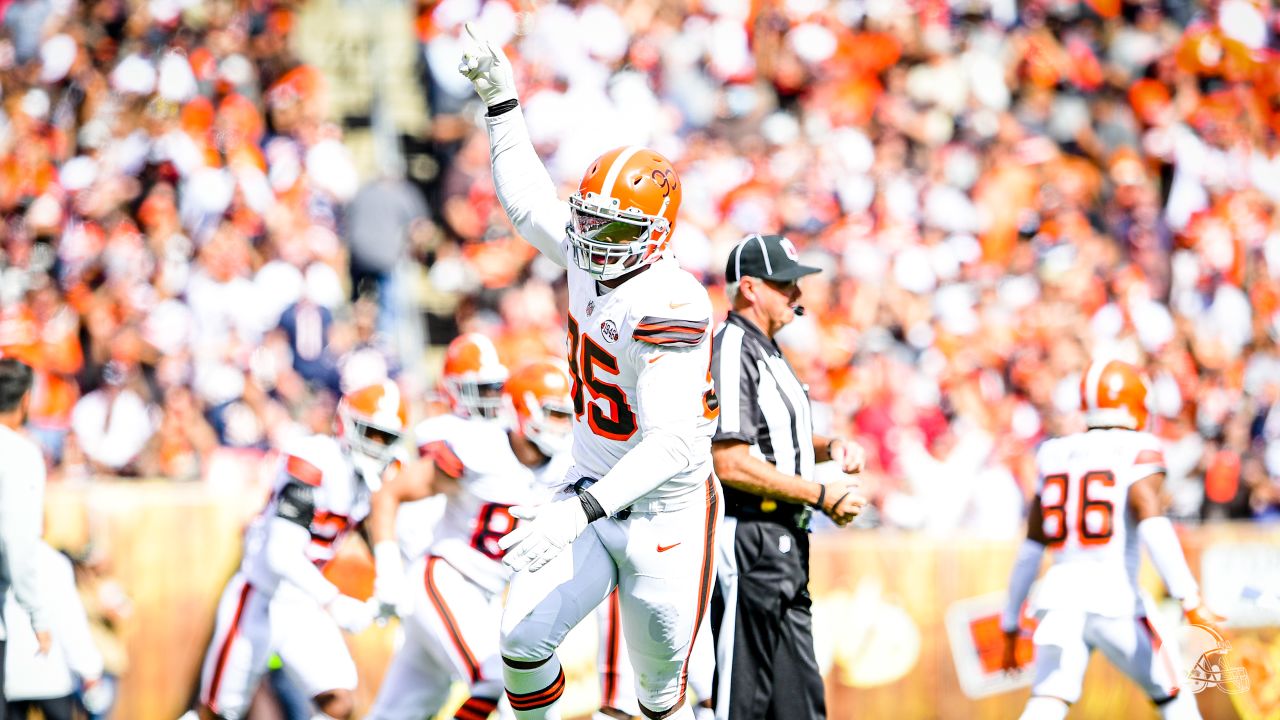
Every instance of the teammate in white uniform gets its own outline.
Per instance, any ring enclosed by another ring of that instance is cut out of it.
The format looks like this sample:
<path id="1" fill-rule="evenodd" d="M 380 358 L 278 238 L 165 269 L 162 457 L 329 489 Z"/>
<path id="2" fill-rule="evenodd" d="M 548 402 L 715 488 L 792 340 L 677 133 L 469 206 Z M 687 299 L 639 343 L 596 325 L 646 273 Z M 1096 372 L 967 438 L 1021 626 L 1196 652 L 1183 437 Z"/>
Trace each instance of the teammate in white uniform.
<path id="1" fill-rule="evenodd" d="M 1161 441 L 1147 432 L 1147 381 L 1135 366 L 1116 360 L 1093 362 L 1085 372 L 1081 389 L 1088 431 L 1044 442 L 1037 453 L 1038 491 L 1029 514 L 1028 538 L 1021 548 L 1012 573 L 1008 604 L 1001 620 L 1006 639 L 1004 665 L 1011 670 L 1015 665 L 1014 652 L 1023 605 L 1047 547 L 1054 561 L 1038 587 L 1034 610 L 1041 617 L 1033 639 L 1035 650 L 1033 691 L 1022 717 L 1031 720 L 1062 719 L 1080 695 L 1090 652 L 1097 648 L 1144 689 L 1165 718 L 1199 718 L 1193 694 L 1181 693 L 1174 650 L 1163 642 L 1148 618 L 1148 599 L 1137 582 L 1141 541 L 1173 597 L 1181 601 L 1190 623 L 1212 626 L 1218 620 L 1200 604 L 1198 589 L 1169 520 L 1163 516 L 1160 492 L 1165 472 Z"/>
<path id="2" fill-rule="evenodd" d="M 512 508 L 512 515 L 525 521 L 501 541 L 507 564 L 520 571 L 513 579 L 502 621 L 502 651 L 507 694 L 518 718 L 555 717 L 565 681 L 555 650 L 570 629 L 618 587 L 622 621 L 643 716 L 693 718 L 685 699 L 688 660 L 709 601 L 714 571 L 714 533 L 722 513 L 719 490 L 711 472 L 710 440 L 718 405 L 709 381 L 711 304 L 704 287 L 666 254 L 681 198 L 682 186 L 671 164 L 654 150 L 628 146 L 607 152 L 591 165 L 567 206 L 556 197 L 555 186 L 534 150 L 518 105 L 510 63 L 501 50 L 477 39 L 468 25 L 473 42 L 464 55 L 459 70 L 470 79 L 486 105 L 494 181 L 500 201 L 519 233 L 552 261 L 568 269 L 568 350 L 574 382 L 574 468 L 558 500 L 542 506 Z"/>
<path id="3" fill-rule="evenodd" d="M 451 683 L 458 679 L 470 685 L 471 697 L 454 716 L 463 720 L 484 720 L 496 707 L 502 692 L 502 672 L 498 647 L 502 597 L 513 571 L 501 562 L 503 551 L 497 542 L 517 525 L 509 510 L 513 505 L 541 502 L 562 479 L 570 465 L 572 403 L 569 376 L 560 363 L 545 360 L 521 368 L 507 381 L 506 390 L 517 419 L 516 429 L 494 419 L 443 415 L 421 422 L 415 432 L 421 456 L 430 460 L 426 473 L 407 472 L 387 483 L 387 493 L 380 494 L 371 529 L 377 542 L 394 532 L 381 518 L 394 517 L 390 504 L 438 493 L 445 495 L 445 506 L 428 553 L 411 567 L 411 611 L 405 615 L 405 642 L 391 662 L 369 719 L 374 720 L 416 720 L 434 715 L 447 699 Z"/>
<path id="4" fill-rule="evenodd" d="M 338 437 L 308 436 L 282 449 L 281 466 L 270 501 L 246 531 L 242 565 L 225 589 L 217 611 L 215 631 L 204 661 L 200 693 L 200 718 L 243 719 L 271 654 L 278 654 L 288 672 L 326 718 L 351 718 L 358 673 L 339 629 L 358 633 L 374 619 L 372 605 L 342 594 L 322 573 L 347 533 L 369 514 L 371 493 L 376 491 L 407 424 L 407 407 L 397 387 L 389 381 L 347 393 L 338 406 Z"/>
<path id="5" fill-rule="evenodd" d="M 454 415 L 475 423 L 503 422 L 504 406 L 503 386 L 508 377 L 508 370 L 501 362 L 492 341 L 482 334 L 468 333 L 455 338 L 446 350 L 440 388 Z M 416 500 L 401 501 L 387 497 L 388 512 L 394 509 L 394 539 L 374 538 L 374 551 L 378 582 L 373 592 L 385 615 L 407 612 L 407 586 L 404 580 L 404 567 L 426 554 L 433 543 L 435 530 L 444 512 L 446 496 L 438 493 Z M 375 500 L 375 515 L 370 524 L 377 527 L 381 517 Z"/>

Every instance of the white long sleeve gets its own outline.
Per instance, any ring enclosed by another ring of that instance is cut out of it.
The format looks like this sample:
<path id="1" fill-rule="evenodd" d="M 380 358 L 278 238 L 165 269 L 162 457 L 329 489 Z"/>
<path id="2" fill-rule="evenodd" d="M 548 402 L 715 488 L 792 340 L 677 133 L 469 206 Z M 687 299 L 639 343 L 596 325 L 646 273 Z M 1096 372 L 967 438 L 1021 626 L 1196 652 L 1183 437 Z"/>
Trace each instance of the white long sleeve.
<path id="1" fill-rule="evenodd" d="M 1024 539 L 1017 556 L 1011 574 L 1006 607 L 1001 617 L 1001 629 L 1007 632 L 1019 628 L 1023 605 L 1038 574 L 1045 548 L 1043 544 L 1030 539 Z"/>
<path id="2" fill-rule="evenodd" d="M 1170 596 L 1182 601 L 1198 597 L 1198 585 L 1188 565 L 1174 529 L 1170 521 L 1165 516 L 1156 516 L 1141 521 L 1137 526 L 1138 533 L 1151 558 L 1153 564 L 1168 588 Z"/>
<path id="3" fill-rule="evenodd" d="M 44 489 L 46 470 L 41 452 L 31 441 L 4 427 L 0 427 L 0 598 L 7 587 L 11 586 L 16 600 L 28 615 L 33 629 L 38 632 L 50 628 L 49 602 L 39 581 L 39 545 L 42 534 Z"/>
<path id="4" fill-rule="evenodd" d="M 631 351 L 638 354 L 637 409 L 641 438 L 591 490 L 607 514 L 612 514 L 645 496 L 667 481 L 710 457 L 709 433 L 698 428 L 702 418 L 701 393 L 708 368 L 708 347 L 662 349 L 636 342 Z"/>
<path id="5" fill-rule="evenodd" d="M 279 517 L 272 517 L 270 521 L 266 546 L 267 566 L 282 579 L 294 585 L 316 600 L 323 607 L 339 594 L 338 588 L 324 577 L 323 573 L 306 558 L 306 548 L 311 540 L 308 530 L 295 522 Z"/>
<path id="6" fill-rule="evenodd" d="M 517 107 L 496 117 L 486 117 L 490 141 L 492 172 L 497 195 L 507 215 L 521 236 L 559 266 L 568 267 L 564 245 L 569 215 L 568 204 L 557 196 L 556 187 L 531 142 L 521 109 Z"/>

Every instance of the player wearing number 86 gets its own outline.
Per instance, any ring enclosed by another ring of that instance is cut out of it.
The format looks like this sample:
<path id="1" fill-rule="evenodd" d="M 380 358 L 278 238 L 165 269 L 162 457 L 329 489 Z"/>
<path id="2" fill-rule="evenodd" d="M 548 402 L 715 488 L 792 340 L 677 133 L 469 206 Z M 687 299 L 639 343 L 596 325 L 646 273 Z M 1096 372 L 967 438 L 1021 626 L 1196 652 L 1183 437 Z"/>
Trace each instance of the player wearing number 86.
<path id="1" fill-rule="evenodd" d="M 1198 589 L 1169 520 L 1163 516 L 1161 492 L 1165 471 L 1161 440 L 1145 431 L 1148 419 L 1146 378 L 1136 367 L 1118 360 L 1098 360 L 1085 369 L 1080 390 L 1088 431 L 1045 441 L 1037 452 L 1038 491 L 1029 511 L 1028 534 L 1013 568 L 1008 604 L 1001 620 L 1006 639 L 1004 664 L 1007 670 L 1015 667 L 1015 649 L 1025 601 L 1046 548 L 1052 552 L 1052 564 L 1038 588 L 1032 611 L 1040 618 L 1033 638 L 1035 653 L 1032 696 L 1021 717 L 1031 720 L 1061 720 L 1080 695 L 1089 655 L 1096 647 L 1144 689 L 1164 718 L 1199 718 L 1192 692 L 1179 692 L 1178 663 L 1148 617 L 1149 599 L 1137 583 L 1141 547 L 1145 547 L 1171 596 L 1181 601 L 1190 623 L 1210 626 L 1217 620 L 1201 606 Z"/>
<path id="2" fill-rule="evenodd" d="M 440 493 L 446 499 L 426 555 L 410 565 L 403 599 L 379 598 L 399 610 L 405 631 L 405 642 L 394 657 L 369 718 L 373 720 L 413 720 L 434 715 L 447 699 L 453 680 L 468 684 L 472 696 L 455 717 L 486 718 L 497 705 L 503 686 L 498 644 L 502 597 L 512 573 L 502 562 L 501 538 L 517 526 L 510 507 L 541 502 L 568 469 L 572 408 L 569 377 L 560 361 L 539 361 L 517 370 L 508 378 L 487 337 L 467 334 L 455 340 L 449 350 L 450 357 L 490 358 L 485 369 L 462 363 L 446 363 L 445 385 L 463 389 L 455 413 L 426 419 L 415 428 L 419 460 L 411 462 L 374 497 L 371 525 L 380 577 L 388 573 L 383 566 L 400 562 L 395 540 L 396 506 Z M 483 383 L 483 392 L 469 392 L 467 384 Z"/>
<path id="3" fill-rule="evenodd" d="M 565 682 L 554 650 L 573 627 L 618 586 L 624 635 L 635 671 L 641 712 L 649 717 L 693 717 L 684 697 L 688 662 L 698 629 L 709 605 L 714 568 L 714 532 L 722 512 L 718 487 L 711 475 L 710 441 L 718 406 L 709 378 L 711 305 L 705 288 L 667 253 L 682 197 L 682 183 L 668 159 L 651 149 L 637 146 L 610 149 L 589 165 L 576 192 L 564 203 L 533 146 L 517 98 L 510 63 L 502 50 L 479 38 L 468 24 L 471 41 L 459 67 L 485 103 L 494 183 L 500 202 L 522 237 L 567 271 L 569 363 L 573 377 L 573 466 L 559 499 L 539 507 L 512 509 L 523 523 L 502 541 L 506 562 L 517 570 L 504 610 L 502 650 L 507 693 L 518 718 L 553 717 Z"/>

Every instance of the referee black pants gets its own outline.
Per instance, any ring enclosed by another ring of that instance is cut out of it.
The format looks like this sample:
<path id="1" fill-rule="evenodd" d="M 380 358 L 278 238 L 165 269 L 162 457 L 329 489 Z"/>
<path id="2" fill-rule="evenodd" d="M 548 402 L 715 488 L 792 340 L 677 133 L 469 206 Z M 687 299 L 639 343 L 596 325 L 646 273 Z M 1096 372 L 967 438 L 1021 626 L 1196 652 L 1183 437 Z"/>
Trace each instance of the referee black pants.
<path id="1" fill-rule="evenodd" d="M 716 643 L 715 717 L 720 720 L 823 720 L 826 716 L 824 686 L 813 648 L 811 602 L 808 590 L 809 539 L 807 532 L 774 522 L 726 517 L 721 536 L 717 590 L 712 607 L 712 625 Z"/>

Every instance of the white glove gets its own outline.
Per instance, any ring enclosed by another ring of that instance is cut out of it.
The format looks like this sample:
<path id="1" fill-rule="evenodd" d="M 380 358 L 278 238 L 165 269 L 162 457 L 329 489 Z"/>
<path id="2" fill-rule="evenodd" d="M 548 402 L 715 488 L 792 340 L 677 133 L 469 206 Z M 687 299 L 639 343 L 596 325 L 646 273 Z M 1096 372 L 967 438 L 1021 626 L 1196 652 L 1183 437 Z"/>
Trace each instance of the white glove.
<path id="1" fill-rule="evenodd" d="M 466 23 L 465 30 L 470 39 L 470 43 L 464 52 L 458 67 L 460 73 L 471 81 L 476 91 L 488 108 L 501 102 L 517 99 L 513 72 L 510 62 L 501 48 L 495 48 L 489 41 L 478 36 L 471 23 Z"/>
<path id="2" fill-rule="evenodd" d="M 384 619 L 393 615 L 404 617 L 408 615 L 411 609 L 409 601 L 404 569 L 398 544 L 393 541 L 383 541 L 374 546 L 375 576 L 373 597 L 378 606 L 377 614 L 379 619 Z"/>
<path id="3" fill-rule="evenodd" d="M 506 551 L 502 561 L 517 572 L 527 568 L 533 573 L 543 567 L 584 532 L 588 523 L 586 514 L 578 497 L 572 497 L 541 506 L 515 506 L 510 509 L 511 516 L 524 521 L 499 540 L 499 547 Z"/>
<path id="4" fill-rule="evenodd" d="M 326 609 L 341 629 L 353 634 L 361 632 L 371 624 L 377 611 L 372 603 L 361 601 L 349 596 L 339 594 L 327 605 Z"/>

